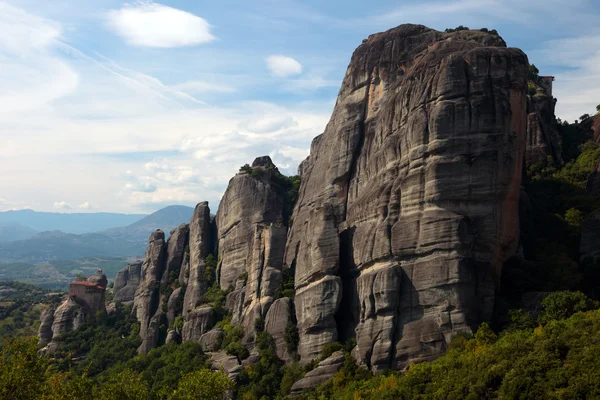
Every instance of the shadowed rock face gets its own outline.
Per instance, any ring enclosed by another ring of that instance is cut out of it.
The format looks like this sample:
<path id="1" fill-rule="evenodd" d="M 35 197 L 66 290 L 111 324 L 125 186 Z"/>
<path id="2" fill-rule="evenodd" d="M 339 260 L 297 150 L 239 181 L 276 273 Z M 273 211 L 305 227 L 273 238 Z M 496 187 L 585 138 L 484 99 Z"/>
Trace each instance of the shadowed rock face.
<path id="1" fill-rule="evenodd" d="M 128 264 L 123 270 L 118 271 L 116 276 L 113 289 L 115 301 L 125 302 L 131 302 L 134 300 L 135 294 L 140 283 L 142 267 L 142 261 L 139 261 Z"/>
<path id="2" fill-rule="evenodd" d="M 492 316 L 496 281 L 504 261 L 516 251 L 519 230 L 518 201 L 526 134 L 526 88 L 527 58 L 520 50 L 507 48 L 500 37 L 473 30 L 447 34 L 416 25 L 403 25 L 389 31 L 371 36 L 355 51 L 341 87 L 335 109 L 324 133 L 313 142 L 309 158 L 302 164 L 302 182 L 287 243 L 285 263 L 295 268 L 295 305 L 300 337 L 299 353 L 304 363 L 316 357 L 325 343 L 355 335 L 357 342 L 354 352 L 359 362 L 375 370 L 402 369 L 411 361 L 427 360 L 438 355 L 456 332 L 469 331 Z"/>
<path id="3" fill-rule="evenodd" d="M 52 334 L 53 332 L 52 340 L 56 341 L 62 335 L 66 333 L 77 329 L 85 320 L 85 315 L 83 307 L 82 307 L 70 298 L 68 298 L 55 310 L 52 326 Z"/>
<path id="4" fill-rule="evenodd" d="M 181 268 L 183 264 L 185 253 L 185 249 L 189 242 L 189 224 L 183 224 L 171 231 L 167 244 L 167 255 L 165 271 L 164 272 L 161 283 L 166 284 L 170 282 L 172 276 L 179 277 Z"/>
<path id="5" fill-rule="evenodd" d="M 526 165 L 530 166 L 538 162 L 546 162 L 549 157 L 556 164 L 561 162 L 561 143 L 559 135 L 555 127 L 555 114 L 554 114 L 556 99 L 544 92 L 541 88 L 536 95 L 528 98 L 527 134 L 525 156 Z"/>

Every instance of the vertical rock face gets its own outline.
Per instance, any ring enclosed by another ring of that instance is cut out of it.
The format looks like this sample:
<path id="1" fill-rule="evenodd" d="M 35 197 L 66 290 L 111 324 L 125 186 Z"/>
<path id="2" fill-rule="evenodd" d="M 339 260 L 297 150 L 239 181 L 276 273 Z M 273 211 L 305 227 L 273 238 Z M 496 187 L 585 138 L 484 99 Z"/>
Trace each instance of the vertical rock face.
<path id="1" fill-rule="evenodd" d="M 167 255 L 165 271 L 164 272 L 161 283 L 166 284 L 172 281 L 179 278 L 184 259 L 186 246 L 188 246 L 189 240 L 189 224 L 183 224 L 171 231 L 167 244 Z M 170 278 L 175 277 L 175 279 Z"/>
<path id="2" fill-rule="evenodd" d="M 114 283 L 113 289 L 115 301 L 119 301 L 125 303 L 134 301 L 135 294 L 140 283 L 142 267 L 142 261 L 137 261 L 127 265 L 125 268 L 117 272 Z"/>
<path id="3" fill-rule="evenodd" d="M 52 308 L 44 310 L 41 314 L 40 319 L 40 325 L 38 333 L 38 336 L 40 339 L 38 343 L 39 346 L 44 346 L 48 344 L 52 340 L 53 334 L 52 327 L 54 320 L 54 316 L 55 310 Z"/>
<path id="4" fill-rule="evenodd" d="M 555 127 L 555 109 L 556 99 L 546 93 L 540 88 L 536 94 L 528 98 L 527 135 L 525 155 L 525 161 L 528 167 L 538 162 L 545 162 L 550 158 L 553 162 L 558 163 L 561 161 L 561 143 L 559 135 Z"/>
<path id="5" fill-rule="evenodd" d="M 294 305 L 290 298 L 281 298 L 274 301 L 267 313 L 265 319 L 265 331 L 273 337 L 275 344 L 275 349 L 278 357 L 282 360 L 287 362 L 292 359 L 287 349 L 287 345 L 285 338 L 286 329 L 288 325 L 294 322 L 292 317 Z"/>
<path id="6" fill-rule="evenodd" d="M 507 48 L 499 36 L 476 31 L 441 33 L 422 26 L 404 25 L 370 37 L 354 52 L 326 131 L 312 143 L 310 158 L 302 165 L 302 182 L 287 243 L 285 262 L 295 270 L 295 305 L 300 337 L 299 354 L 304 362 L 316 357 L 325 343 L 355 335 L 357 360 L 375 370 L 402 369 L 411 361 L 428 359 L 440 353 L 455 333 L 470 330 L 491 317 L 494 301 L 495 283 L 505 259 L 514 254 L 519 239 L 518 200 L 526 134 L 527 57 L 519 50 Z"/>
<path id="7" fill-rule="evenodd" d="M 150 324 L 151 319 L 159 308 L 160 294 L 160 282 L 165 268 L 166 260 L 166 246 L 164 234 L 161 230 L 157 230 L 150 235 L 149 240 L 149 247 L 147 248 L 144 261 L 142 265 L 141 280 L 136 292 L 132 312 L 136 315 L 137 319 L 140 323 L 140 336 L 142 340 L 146 340 L 146 331 Z"/>
<path id="8" fill-rule="evenodd" d="M 219 283 L 222 289 L 226 290 L 231 287 L 235 287 L 236 282 L 245 272 L 249 273 L 251 269 L 248 263 L 252 256 L 257 226 L 282 225 L 284 221 L 284 200 L 282 194 L 271 181 L 276 172 L 270 157 L 257 157 L 252 166 L 253 172 L 240 172 L 230 180 L 228 187 L 222 198 L 216 217 L 216 223 L 218 235 Z"/>
<path id="9" fill-rule="evenodd" d="M 83 308 L 70 298 L 68 298 L 55 310 L 52 326 L 52 340 L 55 341 L 59 339 L 61 335 L 76 329 L 84 322 L 85 316 Z"/>
<path id="10" fill-rule="evenodd" d="M 196 207 L 189 226 L 189 276 L 184 299 L 183 316 L 186 317 L 188 313 L 194 310 L 206 291 L 205 270 L 204 260 L 213 251 L 213 244 L 211 236 L 211 226 L 210 210 L 207 202 L 201 202 Z"/>
<path id="11" fill-rule="evenodd" d="M 182 338 L 183 342 L 190 341 L 194 341 L 198 342 L 203 334 L 210 330 L 214 324 L 214 311 L 212 307 L 208 306 L 202 306 L 190 312 L 187 316 L 182 329 Z"/>

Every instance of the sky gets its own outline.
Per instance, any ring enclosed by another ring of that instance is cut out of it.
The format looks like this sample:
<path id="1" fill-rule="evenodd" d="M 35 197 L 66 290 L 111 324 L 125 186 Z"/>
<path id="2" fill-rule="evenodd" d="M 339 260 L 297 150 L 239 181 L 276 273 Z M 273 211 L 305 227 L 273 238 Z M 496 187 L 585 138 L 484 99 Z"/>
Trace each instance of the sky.
<path id="1" fill-rule="evenodd" d="M 283 173 L 294 174 L 300 161 L 308 155 L 311 139 L 323 131 L 328 121 L 351 53 L 369 35 L 406 23 L 420 23 L 439 30 L 460 25 L 497 29 L 509 46 L 523 49 L 544 75 L 555 75 L 554 96 L 558 98 L 556 116 L 571 121 L 586 113 L 593 113 L 600 97 L 600 0 L 426 0 L 422 1 L 354 0 L 222 0 L 214 2 L 193 0 L 152 1 L 76 0 L 0 0 L 0 166 L 0 211 L 28 208 L 41 211 L 149 213 L 171 204 L 192 205 L 208 199 L 214 213 L 230 178 L 246 163 L 268 153 Z"/>

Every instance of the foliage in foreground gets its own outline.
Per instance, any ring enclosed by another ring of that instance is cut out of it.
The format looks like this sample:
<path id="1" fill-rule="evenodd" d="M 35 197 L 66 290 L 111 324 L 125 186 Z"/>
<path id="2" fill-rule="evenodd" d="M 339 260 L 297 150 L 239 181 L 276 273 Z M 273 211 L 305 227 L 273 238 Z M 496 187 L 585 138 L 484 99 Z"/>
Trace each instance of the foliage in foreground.
<path id="1" fill-rule="evenodd" d="M 340 373 L 331 381 L 312 393 L 303 396 L 304 400 L 328 399 L 341 400 L 419 399 L 423 400 L 486 399 L 579 399 L 600 397 L 600 329 L 600 310 L 585 311 L 592 303 L 581 294 L 558 292 L 544 302 L 544 311 L 539 316 L 540 322 L 552 317 L 561 317 L 573 312 L 577 312 L 567 320 L 551 319 L 543 325 L 533 324 L 534 328 L 511 329 L 498 336 L 484 323 L 472 338 L 459 336 L 451 344 L 446 354 L 435 361 L 412 365 L 406 374 L 393 373 L 362 379 L 341 379 Z"/>

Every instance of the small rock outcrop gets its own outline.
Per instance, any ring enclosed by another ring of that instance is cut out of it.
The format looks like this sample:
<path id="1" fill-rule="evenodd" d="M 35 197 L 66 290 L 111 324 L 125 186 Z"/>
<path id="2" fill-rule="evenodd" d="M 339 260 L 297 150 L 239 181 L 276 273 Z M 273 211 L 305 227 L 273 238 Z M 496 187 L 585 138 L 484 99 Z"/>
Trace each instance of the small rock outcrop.
<path id="1" fill-rule="evenodd" d="M 320 362 L 316 368 L 310 371 L 301 379 L 293 384 L 291 391 L 291 395 L 294 396 L 299 395 L 316 387 L 332 378 L 344 365 L 345 357 L 344 353 L 341 351 L 336 351 L 331 356 Z"/>
<path id="2" fill-rule="evenodd" d="M 113 290 L 115 300 L 124 303 L 130 303 L 134 301 L 135 294 L 140 283 L 143 261 L 136 261 L 129 264 L 124 268 L 117 272 L 114 283 Z"/>
<path id="3" fill-rule="evenodd" d="M 356 337 L 358 362 L 376 371 L 406 368 L 410 362 L 430 359 L 441 354 L 452 337 L 459 332 L 471 331 L 492 316 L 497 281 L 504 261 L 516 253 L 519 234 L 519 192 L 527 131 L 527 57 L 518 49 L 508 48 L 498 35 L 477 31 L 443 33 L 418 25 L 405 25 L 371 36 L 353 53 L 331 118 L 323 134 L 311 145 L 311 154 L 302 167 L 302 181 L 287 242 L 285 264 L 295 267 L 295 305 L 300 341 L 298 351 L 303 363 L 315 358 L 325 343 Z"/>
<path id="4" fill-rule="evenodd" d="M 237 357 L 229 355 L 224 352 L 215 352 L 213 353 L 207 353 L 211 362 L 211 369 L 215 371 L 223 371 L 227 374 L 229 378 L 234 380 L 242 369 L 242 367 L 237 358 Z"/>
<path id="5" fill-rule="evenodd" d="M 202 306 L 188 313 L 185 320 L 182 330 L 182 342 L 193 341 L 198 342 L 203 334 L 209 331 L 215 323 L 214 318 L 215 317 L 213 308 L 209 306 Z"/>
<path id="6" fill-rule="evenodd" d="M 220 340 L 224 337 L 225 333 L 223 329 L 219 328 L 215 328 L 203 334 L 200 338 L 199 342 L 204 352 L 213 352 L 218 350 L 217 348 Z"/>

